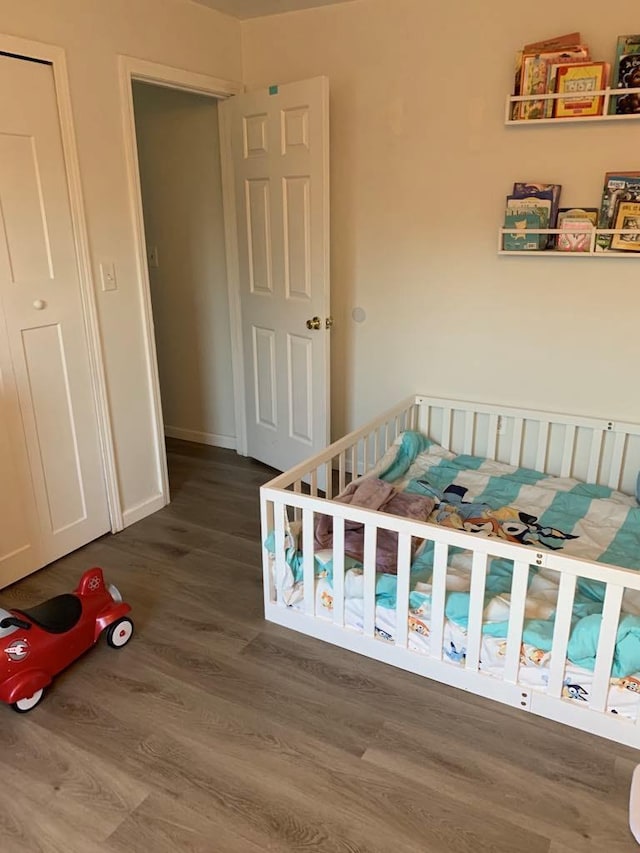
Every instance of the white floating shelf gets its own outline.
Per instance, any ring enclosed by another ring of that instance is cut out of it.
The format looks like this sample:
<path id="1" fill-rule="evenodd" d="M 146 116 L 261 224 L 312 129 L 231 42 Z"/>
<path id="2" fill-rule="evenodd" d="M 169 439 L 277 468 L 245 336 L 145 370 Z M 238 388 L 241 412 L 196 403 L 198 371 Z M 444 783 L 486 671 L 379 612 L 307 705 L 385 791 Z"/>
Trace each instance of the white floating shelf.
<path id="1" fill-rule="evenodd" d="M 547 117 L 535 119 L 511 119 L 513 104 L 529 101 L 543 101 L 565 99 L 573 96 L 566 93 L 524 95 L 518 96 L 509 95 L 506 100 L 505 125 L 523 125 L 532 126 L 544 124 L 555 124 L 568 123 L 636 120 L 640 119 L 640 113 L 628 114 L 609 114 L 609 106 L 611 98 L 631 94 L 640 94 L 640 88 L 606 88 L 608 89 L 588 91 L 584 93 L 585 98 L 603 96 L 604 100 L 602 114 L 594 115 L 559 117 Z"/>
<path id="2" fill-rule="evenodd" d="M 638 236 L 638 230 L 608 229 L 593 229 L 589 231 L 578 229 L 527 229 L 522 232 L 528 234 L 545 234 L 549 235 L 568 234 L 590 234 L 590 247 L 588 251 L 573 251 L 553 249 L 507 250 L 503 249 L 503 241 L 504 235 L 517 233 L 517 229 L 501 227 L 498 234 L 498 254 L 508 256 L 551 257 L 580 257 L 617 258 L 640 258 L 640 246 L 638 251 L 632 250 L 600 249 L 596 247 L 595 241 L 598 235 L 617 235 L 625 234 Z"/>

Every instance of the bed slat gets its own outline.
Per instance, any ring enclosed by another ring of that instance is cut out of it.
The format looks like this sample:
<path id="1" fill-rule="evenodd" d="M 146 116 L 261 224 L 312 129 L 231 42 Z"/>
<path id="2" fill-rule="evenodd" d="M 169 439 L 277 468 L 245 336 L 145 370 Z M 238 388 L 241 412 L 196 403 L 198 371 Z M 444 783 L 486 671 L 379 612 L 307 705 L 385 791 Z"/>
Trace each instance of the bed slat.
<path id="1" fill-rule="evenodd" d="M 262 540 L 263 590 L 265 607 L 276 600 L 276 586 L 274 580 L 273 573 L 270 569 L 270 557 L 267 548 L 264 543 L 266 538 L 263 535 Z M 274 530 L 273 502 L 269 501 L 261 500 L 261 528 L 262 532 Z"/>
<path id="2" fill-rule="evenodd" d="M 449 407 L 443 408 L 442 421 L 442 434 L 441 445 L 448 450 L 450 449 L 451 441 L 452 411 Z"/>
<path id="3" fill-rule="evenodd" d="M 603 430 L 593 430 L 591 439 L 589 460 L 587 472 L 587 481 L 593 483 L 597 483 L 598 481 L 602 450 L 602 445 L 604 433 Z"/>
<path id="4" fill-rule="evenodd" d="M 302 514 L 302 536 L 303 558 L 304 602 L 304 606 L 305 612 L 309 615 L 314 615 L 315 611 L 315 585 L 314 562 L 314 515 L 313 511 L 305 508 Z"/>
<path id="5" fill-rule="evenodd" d="M 611 488 L 616 490 L 619 489 L 624 452 L 626 441 L 626 435 L 621 432 L 615 434 L 614 444 L 610 468 L 610 472 L 607 485 Z"/>
<path id="6" fill-rule="evenodd" d="M 572 472 L 572 465 L 574 453 L 576 431 L 576 427 L 572 425 L 567 425 L 565 428 L 565 433 L 562 456 L 560 474 L 561 477 L 569 477 Z"/>
<path id="7" fill-rule="evenodd" d="M 545 471 L 547 457 L 549 433 L 550 425 L 548 421 L 541 421 L 539 424 L 537 447 L 535 466 L 536 470 L 541 472 Z"/>
<path id="8" fill-rule="evenodd" d="M 276 577 L 278 580 L 277 589 L 281 590 L 281 579 L 284 578 L 286 568 L 285 547 L 285 508 L 283 504 L 274 502 L 275 530 L 275 567 Z M 281 603 L 281 592 L 278 591 L 278 602 Z"/>
<path id="9" fill-rule="evenodd" d="M 529 564 L 518 560 L 514 565 L 511 595 L 511 605 L 507 639 L 507 650 L 505 662 L 504 680 L 513 684 L 517 683 L 520 664 L 520 654 L 524 621 L 525 605 L 529 571 Z"/>
<path id="10" fill-rule="evenodd" d="M 487 554 L 476 550 L 473 554 L 470 593 L 467 648 L 465 669 L 477 672 L 479 667 L 479 660 L 482 635 L 482 628 L 484 605 L 484 596 L 487 568 Z"/>
<path id="11" fill-rule="evenodd" d="M 605 710 L 609 687 L 609 682 L 615 648 L 623 591 L 623 587 L 609 583 L 606 588 L 598 644 L 589 708 L 601 712 Z"/>
<path id="12" fill-rule="evenodd" d="M 443 636 L 446 593 L 446 582 L 448 558 L 448 546 L 444 543 L 436 542 L 434 552 L 434 564 L 432 582 L 430 633 L 430 656 L 441 661 L 443 652 Z"/>
<path id="13" fill-rule="evenodd" d="M 555 697 L 560 697 L 562 691 L 566 661 L 566 657 L 572 614 L 572 610 L 576 584 L 576 576 L 564 572 L 560 579 L 552 644 L 552 649 L 548 688 L 548 695 Z"/>
<path id="14" fill-rule="evenodd" d="M 518 467 L 520 463 L 522 448 L 523 427 L 524 423 L 523 418 L 513 418 L 513 428 L 511 440 L 511 449 L 509 463 L 513 466 Z"/>
<path id="15" fill-rule="evenodd" d="M 340 627 L 344 626 L 344 588 L 345 582 L 344 553 L 344 519 L 340 517 L 333 517 L 333 622 Z"/>
<path id="16" fill-rule="evenodd" d="M 364 554 L 363 561 L 364 565 L 363 574 L 364 616 L 363 623 L 365 636 L 374 637 L 375 619 L 376 553 L 377 529 L 373 524 L 365 524 L 364 531 Z"/>
<path id="17" fill-rule="evenodd" d="M 419 408 L 418 428 L 425 436 L 429 435 L 430 421 L 430 406 L 426 403 L 422 403 Z"/>
<path id="18" fill-rule="evenodd" d="M 342 493 L 346 487 L 345 458 L 345 452 L 343 451 L 339 454 L 338 465 L 338 474 L 339 480 L 338 484 L 339 488 L 339 492 Z"/>
<path id="19" fill-rule="evenodd" d="M 473 453 L 473 446 L 475 431 L 475 425 L 476 417 L 474 412 L 470 411 L 466 411 L 464 416 L 465 421 L 463 453 L 470 455 Z"/>
<path id="20" fill-rule="evenodd" d="M 487 446 L 486 455 L 488 459 L 495 459 L 497 455 L 497 448 L 498 426 L 499 419 L 497 414 L 493 413 L 489 415 L 488 426 Z"/>
<path id="21" fill-rule="evenodd" d="M 396 610 L 396 645 L 403 648 L 407 647 L 410 576 L 410 561 L 411 535 L 404 533 L 400 533 L 398 539 L 398 560 Z"/>

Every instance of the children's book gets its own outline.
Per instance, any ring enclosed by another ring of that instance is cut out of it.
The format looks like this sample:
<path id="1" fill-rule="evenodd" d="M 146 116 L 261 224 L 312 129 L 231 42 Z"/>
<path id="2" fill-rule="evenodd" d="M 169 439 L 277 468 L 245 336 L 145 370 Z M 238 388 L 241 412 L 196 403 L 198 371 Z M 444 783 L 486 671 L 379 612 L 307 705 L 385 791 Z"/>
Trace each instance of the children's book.
<path id="1" fill-rule="evenodd" d="M 556 248 L 558 251 L 581 252 L 588 252 L 591 247 L 591 239 L 594 229 L 594 225 L 587 219 L 580 217 L 574 217 L 566 216 L 558 224 L 558 228 L 562 228 L 565 233 L 557 234 Z"/>
<path id="2" fill-rule="evenodd" d="M 582 45 L 576 45 L 565 50 L 555 51 L 542 51 L 534 55 L 523 54 L 521 81 L 521 95 L 548 94 L 548 81 L 551 71 L 551 67 L 556 64 L 572 64 L 578 62 L 584 62 L 590 59 L 588 47 Z M 537 100 L 533 99 L 520 102 L 520 119 L 531 120 L 543 118 L 551 114 L 548 105 L 553 103 L 553 99 L 545 100 Z"/>
<path id="3" fill-rule="evenodd" d="M 545 229 L 549 228 L 549 221 L 551 206 L 551 200 L 549 199 L 532 196 L 524 198 L 516 198 L 512 195 L 508 195 L 506 199 L 505 221 L 509 215 L 516 214 L 521 217 L 528 212 L 535 214 L 539 217 L 539 223 L 536 227 L 541 229 Z M 549 235 L 543 234 L 535 234 L 531 236 L 531 241 L 535 241 L 537 250 L 546 248 Z"/>
<path id="4" fill-rule="evenodd" d="M 577 32 L 551 38 L 551 39 L 525 45 L 523 49 L 517 51 L 515 56 L 514 79 L 513 95 L 521 95 L 521 82 L 523 59 L 524 55 L 531 54 L 535 55 L 543 51 L 550 51 L 554 50 L 563 51 L 581 43 L 581 34 Z M 520 102 L 513 105 L 511 119 L 517 119 L 520 117 Z"/>
<path id="5" fill-rule="evenodd" d="M 542 228 L 540 214 L 532 210 L 513 211 L 507 210 L 505 214 L 504 228 L 514 228 L 514 231 L 503 235 L 503 251 L 524 251 L 541 249 L 540 238 L 546 236 L 533 233 L 527 233 L 529 229 Z"/>
<path id="6" fill-rule="evenodd" d="M 624 35 L 619 35 L 617 39 L 615 56 L 611 78 L 611 84 L 612 88 L 636 88 L 635 86 L 625 85 L 620 82 L 620 66 L 622 58 L 631 55 L 640 53 L 640 34 L 628 34 Z M 612 97 L 610 103 L 609 112 L 614 115 L 617 111 L 619 97 Z"/>
<path id="7" fill-rule="evenodd" d="M 534 182 L 517 182 L 513 184 L 512 198 L 528 198 L 533 197 L 551 201 L 549 212 L 548 224 L 543 227 L 555 228 L 558 214 L 561 189 L 561 185 L 548 183 Z M 554 241 L 554 235 L 546 235 L 545 239 L 547 247 L 552 248 Z"/>
<path id="8" fill-rule="evenodd" d="M 618 206 L 624 202 L 640 202 L 640 172 L 606 172 L 598 218 L 598 229 L 613 229 L 617 220 Z M 612 241 L 612 234 L 598 234 L 596 238 L 596 250 L 605 251 L 611 247 Z"/>
<path id="9" fill-rule="evenodd" d="M 558 94 L 567 93 L 570 97 L 555 100 L 554 116 L 558 118 L 601 115 L 603 110 L 604 100 L 604 95 L 589 95 L 589 93 L 605 89 L 608 84 L 609 64 L 601 61 L 595 61 L 587 63 L 577 63 L 558 67 L 555 82 L 555 90 Z"/>
<path id="10" fill-rule="evenodd" d="M 619 64 L 617 83 L 617 88 L 640 88 L 640 53 L 631 53 L 621 56 Z M 633 114 L 640 113 L 640 93 L 629 93 L 631 94 L 615 97 L 617 114 Z"/>
<path id="11" fill-rule="evenodd" d="M 618 250 L 633 251 L 640 252 L 640 202 L 634 202 L 622 201 L 618 205 L 614 228 L 619 229 L 625 229 L 631 233 L 624 234 L 616 234 L 612 236 L 611 248 Z"/>

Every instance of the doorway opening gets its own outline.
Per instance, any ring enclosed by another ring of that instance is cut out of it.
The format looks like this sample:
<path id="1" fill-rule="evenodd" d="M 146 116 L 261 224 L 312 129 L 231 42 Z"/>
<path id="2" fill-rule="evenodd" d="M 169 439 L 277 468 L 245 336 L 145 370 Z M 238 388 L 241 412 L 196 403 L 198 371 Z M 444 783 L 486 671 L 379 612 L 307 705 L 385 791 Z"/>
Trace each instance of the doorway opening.
<path id="1" fill-rule="evenodd" d="M 132 85 L 138 163 L 154 333 L 165 437 L 236 449 L 233 376 L 229 368 L 231 361 L 231 342 L 225 250 L 225 237 L 217 98 L 135 80 Z"/>

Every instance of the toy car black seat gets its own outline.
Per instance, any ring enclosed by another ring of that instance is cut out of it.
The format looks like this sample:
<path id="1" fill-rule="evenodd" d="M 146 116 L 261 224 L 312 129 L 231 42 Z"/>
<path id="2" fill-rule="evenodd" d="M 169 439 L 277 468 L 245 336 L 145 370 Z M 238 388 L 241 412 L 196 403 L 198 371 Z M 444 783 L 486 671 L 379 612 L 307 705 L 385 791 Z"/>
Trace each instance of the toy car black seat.
<path id="1" fill-rule="evenodd" d="M 23 616 L 47 632 L 55 634 L 60 634 L 70 630 L 79 622 L 82 612 L 82 604 L 80 598 L 74 594 L 70 593 L 56 596 L 30 609 L 24 609 L 16 612 Z"/>

